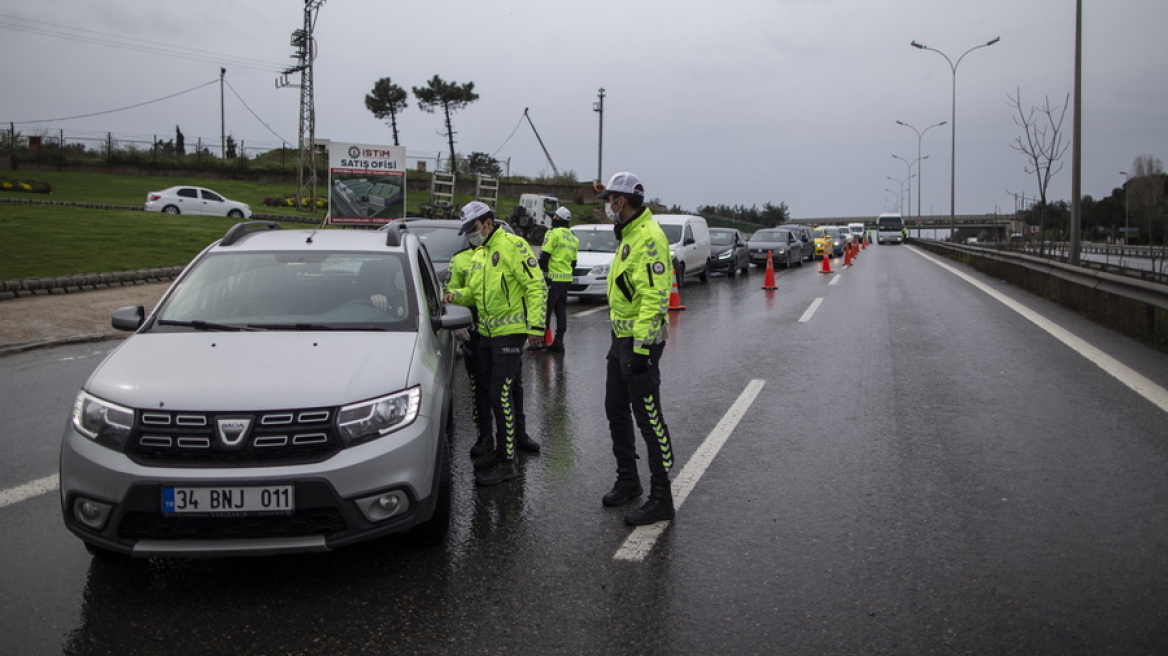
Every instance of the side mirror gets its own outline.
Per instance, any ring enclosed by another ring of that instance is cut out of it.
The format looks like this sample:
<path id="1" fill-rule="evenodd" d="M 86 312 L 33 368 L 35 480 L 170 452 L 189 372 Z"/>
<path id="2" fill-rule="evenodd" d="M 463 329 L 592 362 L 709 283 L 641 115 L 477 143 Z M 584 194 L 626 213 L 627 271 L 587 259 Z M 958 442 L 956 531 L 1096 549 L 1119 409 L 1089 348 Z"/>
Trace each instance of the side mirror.
<path id="1" fill-rule="evenodd" d="M 470 327 L 473 322 L 472 312 L 469 308 L 457 305 L 452 305 L 448 304 L 443 306 L 443 312 L 439 324 L 440 328 L 452 330 L 460 328 Z"/>
<path id="2" fill-rule="evenodd" d="M 113 314 L 111 320 L 111 324 L 115 329 L 131 332 L 137 331 L 141 326 L 145 318 L 144 306 L 140 305 L 128 306 L 117 309 Z"/>

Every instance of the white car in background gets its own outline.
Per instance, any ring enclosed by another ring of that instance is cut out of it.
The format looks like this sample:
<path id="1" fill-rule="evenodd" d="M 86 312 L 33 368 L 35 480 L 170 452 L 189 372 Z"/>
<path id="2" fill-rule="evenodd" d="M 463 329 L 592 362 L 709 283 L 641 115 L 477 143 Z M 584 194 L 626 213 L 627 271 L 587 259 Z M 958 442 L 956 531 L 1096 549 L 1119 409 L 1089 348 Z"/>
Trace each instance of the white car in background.
<path id="1" fill-rule="evenodd" d="M 569 295 L 585 298 L 607 299 L 607 278 L 614 258 L 618 243 L 614 230 L 614 226 L 610 224 L 583 224 L 572 227 L 572 231 L 579 240 L 576 265 L 573 272 L 573 281 L 568 291 Z"/>
<path id="2" fill-rule="evenodd" d="M 147 194 L 145 206 L 145 210 L 177 215 L 182 214 L 220 216 L 242 219 L 251 218 L 252 212 L 247 204 L 230 200 L 209 189 L 189 186 L 176 186 L 159 191 L 152 191 Z"/>

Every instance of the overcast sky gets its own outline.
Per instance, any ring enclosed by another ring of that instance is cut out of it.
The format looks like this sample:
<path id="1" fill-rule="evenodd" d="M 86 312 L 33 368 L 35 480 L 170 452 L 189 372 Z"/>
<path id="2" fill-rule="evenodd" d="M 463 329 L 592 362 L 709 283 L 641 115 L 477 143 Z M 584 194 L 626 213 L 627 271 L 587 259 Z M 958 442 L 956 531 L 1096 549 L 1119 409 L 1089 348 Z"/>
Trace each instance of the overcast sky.
<path id="1" fill-rule="evenodd" d="M 596 0 L 586 3 L 545 0 L 402 2 L 391 0 L 333 0 L 323 3 L 316 27 L 315 97 L 317 138 L 392 145 L 392 132 L 365 109 L 364 97 L 381 76 L 408 90 L 437 75 L 449 82 L 473 82 L 481 99 L 453 116 L 458 153 L 485 152 L 508 164 L 511 174 L 535 176 L 552 172 L 529 126 L 520 123 L 526 106 L 557 167 L 592 181 L 598 165 L 597 89 L 604 87 L 603 179 L 622 169 L 638 173 L 652 198 L 691 210 L 706 204 L 748 205 L 785 202 L 797 217 L 869 216 L 890 210 L 908 166 L 917 157 L 918 135 L 897 120 L 924 128 L 951 119 L 953 71 L 941 55 L 909 46 L 914 39 L 957 60 L 966 50 L 1000 36 L 998 44 L 971 52 L 956 69 L 957 214 L 1014 211 L 1016 194 L 1037 195 L 1037 181 L 1023 170 L 1028 160 L 1010 146 L 1022 133 L 1006 100 L 1020 90 L 1025 109 L 1049 101 L 1060 108 L 1073 89 L 1075 0 Z M 226 130 L 250 150 L 298 140 L 299 91 L 274 88 L 279 69 L 293 64 L 290 34 L 303 24 L 303 2 L 296 0 L 44 0 L 7 4 L 0 14 L 0 123 L 16 122 L 21 133 L 96 137 L 108 131 L 125 140 L 170 139 L 179 124 L 190 146 L 199 138 L 219 144 L 220 128 L 219 67 L 227 67 Z M 1083 0 L 1082 192 L 1099 198 L 1111 193 L 1138 154 L 1168 159 L 1168 4 L 1163 0 Z M 923 177 L 911 180 L 914 214 L 919 181 L 924 213 L 949 214 L 951 124 L 928 130 L 923 139 Z M 441 115 L 423 113 L 412 103 L 398 121 L 401 140 L 412 160 L 447 152 Z M 1050 198 L 1070 200 L 1071 150 L 1050 186 Z M 215 80 L 198 90 L 137 108 L 71 120 L 47 120 L 112 110 L 168 96 Z M 1073 114 L 1068 110 L 1062 132 L 1070 139 Z"/>

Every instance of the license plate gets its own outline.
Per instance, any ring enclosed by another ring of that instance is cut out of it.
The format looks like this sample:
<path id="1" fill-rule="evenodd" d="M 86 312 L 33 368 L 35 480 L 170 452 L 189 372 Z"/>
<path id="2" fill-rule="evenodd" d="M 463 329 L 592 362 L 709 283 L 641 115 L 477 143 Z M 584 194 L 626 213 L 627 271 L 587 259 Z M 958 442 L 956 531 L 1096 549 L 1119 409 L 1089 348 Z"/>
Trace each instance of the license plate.
<path id="1" fill-rule="evenodd" d="M 168 516 L 185 515 L 237 516 L 267 514 L 291 514 L 295 509 L 294 485 L 272 485 L 268 486 L 225 487 L 164 487 L 162 491 L 162 502 L 163 514 Z"/>

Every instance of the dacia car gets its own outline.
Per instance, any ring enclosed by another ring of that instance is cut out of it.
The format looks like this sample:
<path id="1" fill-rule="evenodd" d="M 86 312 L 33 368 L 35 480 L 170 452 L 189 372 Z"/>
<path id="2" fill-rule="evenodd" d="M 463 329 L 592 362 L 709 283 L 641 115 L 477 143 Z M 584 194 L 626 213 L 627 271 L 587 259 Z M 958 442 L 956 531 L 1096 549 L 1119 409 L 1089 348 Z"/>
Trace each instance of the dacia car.
<path id="1" fill-rule="evenodd" d="M 133 333 L 94 370 L 77 396 L 63 439 L 60 460 L 60 498 L 65 524 L 94 554 L 157 557 L 249 555 L 326 551 L 366 539 L 409 530 L 430 543 L 443 540 L 450 518 L 450 437 L 452 433 L 453 330 L 471 325 L 470 311 L 441 303 L 440 287 L 426 251 L 404 223 L 386 232 L 330 229 L 285 230 L 275 223 L 239 223 L 195 257 L 148 315 L 141 305 L 115 310 L 113 326 Z"/>

